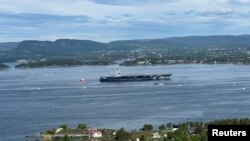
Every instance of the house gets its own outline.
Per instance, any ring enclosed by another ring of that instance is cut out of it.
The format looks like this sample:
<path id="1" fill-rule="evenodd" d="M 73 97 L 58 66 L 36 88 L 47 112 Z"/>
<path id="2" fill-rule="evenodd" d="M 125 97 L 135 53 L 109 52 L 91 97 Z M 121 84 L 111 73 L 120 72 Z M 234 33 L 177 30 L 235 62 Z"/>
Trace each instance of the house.
<path id="1" fill-rule="evenodd" d="M 88 128 L 87 131 L 87 133 L 92 134 L 98 131 L 96 128 Z"/>
<path id="2" fill-rule="evenodd" d="M 179 129 L 179 126 L 177 125 L 173 125 L 172 132 L 173 132 Z"/>
<path id="3" fill-rule="evenodd" d="M 96 133 L 95 131 L 92 135 L 92 137 L 97 138 L 103 137 L 102 136 L 102 132 L 98 131 Z"/>
<path id="4" fill-rule="evenodd" d="M 87 132 L 89 135 L 90 133 L 92 137 L 97 138 L 102 137 L 102 132 L 97 130 L 96 128 L 89 128 L 88 130 L 87 128 Z"/>
<path id="5" fill-rule="evenodd" d="M 63 128 L 57 128 L 55 132 L 55 134 L 57 134 L 63 130 Z"/>
<path id="6" fill-rule="evenodd" d="M 194 127 L 189 127 L 188 131 L 190 135 L 191 134 L 194 134 L 196 130 L 196 128 Z"/>
<path id="7" fill-rule="evenodd" d="M 173 132 L 178 130 L 178 128 L 173 128 L 172 131 Z"/>
<path id="8" fill-rule="evenodd" d="M 17 60 L 17 63 L 22 64 L 27 64 L 28 62 L 28 60 L 24 59 L 19 59 L 21 60 Z"/>
<path id="9" fill-rule="evenodd" d="M 157 139 L 161 138 L 160 134 L 158 132 L 154 132 L 156 133 L 153 133 L 152 137 L 153 139 Z"/>

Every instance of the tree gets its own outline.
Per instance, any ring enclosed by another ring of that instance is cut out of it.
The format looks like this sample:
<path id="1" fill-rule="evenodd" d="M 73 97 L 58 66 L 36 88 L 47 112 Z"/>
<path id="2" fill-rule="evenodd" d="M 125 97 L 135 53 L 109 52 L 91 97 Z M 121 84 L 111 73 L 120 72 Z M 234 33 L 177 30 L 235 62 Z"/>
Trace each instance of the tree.
<path id="1" fill-rule="evenodd" d="M 49 130 L 47 131 L 45 132 L 51 135 L 54 135 L 55 134 L 55 130 Z"/>
<path id="2" fill-rule="evenodd" d="M 78 124 L 77 129 L 79 129 L 83 130 L 87 128 L 86 124 Z"/>
<path id="3" fill-rule="evenodd" d="M 167 123 L 167 128 L 169 128 L 169 129 L 173 127 L 173 124 L 171 123 Z"/>
<path id="4" fill-rule="evenodd" d="M 166 130 L 166 126 L 163 124 L 159 126 L 159 130 L 161 131 Z"/>
<path id="5" fill-rule="evenodd" d="M 153 125 L 149 124 L 144 124 L 143 129 L 142 127 L 142 131 L 152 131 L 153 129 Z"/>
<path id="6" fill-rule="evenodd" d="M 145 141 L 145 135 L 141 135 L 140 139 L 141 141 Z"/>
<path id="7" fill-rule="evenodd" d="M 118 141 L 122 141 L 129 140 L 131 138 L 131 134 L 130 136 L 129 132 L 125 131 L 124 128 L 121 128 L 121 129 L 117 131 L 115 139 Z"/>
<path id="8" fill-rule="evenodd" d="M 64 141 L 70 141 L 70 139 L 67 134 L 65 134 L 63 140 Z"/>
<path id="9" fill-rule="evenodd" d="M 188 125 L 184 123 L 180 124 L 179 125 L 179 130 L 183 131 L 184 132 L 188 132 Z"/>
<path id="10" fill-rule="evenodd" d="M 68 129 L 68 125 L 67 124 L 63 124 L 59 126 L 61 128 L 65 130 L 66 130 Z"/>

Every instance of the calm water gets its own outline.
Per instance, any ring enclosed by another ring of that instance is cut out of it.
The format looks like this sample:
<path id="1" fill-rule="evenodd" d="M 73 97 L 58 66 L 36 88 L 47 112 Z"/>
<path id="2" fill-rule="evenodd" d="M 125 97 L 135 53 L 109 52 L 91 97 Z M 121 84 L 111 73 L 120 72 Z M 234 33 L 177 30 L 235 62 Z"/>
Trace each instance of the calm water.
<path id="1" fill-rule="evenodd" d="M 202 120 L 204 121 L 223 118 L 250 117 L 250 66 L 238 65 L 171 65 L 167 66 L 127 67 L 120 67 L 122 74 L 147 73 L 157 72 L 155 73 L 173 72 L 172 80 L 141 82 L 111 83 L 100 83 L 98 79 L 102 75 L 112 74 L 116 66 L 98 66 L 84 67 L 62 68 L 21 69 L 16 69 L 12 68 L 5 71 L 0 71 L 0 136 L 2 141 L 13 141 L 24 140 L 25 135 L 33 134 L 48 129 L 56 127 L 62 123 L 66 123 L 73 127 L 80 123 L 85 123 L 90 126 L 95 127 L 117 128 L 124 127 L 128 129 L 135 128 L 140 128 L 145 123 L 150 123 L 157 126 L 162 123 L 173 122 L 182 122 L 194 120 Z M 80 78 L 86 79 L 88 83 L 79 83 Z"/>

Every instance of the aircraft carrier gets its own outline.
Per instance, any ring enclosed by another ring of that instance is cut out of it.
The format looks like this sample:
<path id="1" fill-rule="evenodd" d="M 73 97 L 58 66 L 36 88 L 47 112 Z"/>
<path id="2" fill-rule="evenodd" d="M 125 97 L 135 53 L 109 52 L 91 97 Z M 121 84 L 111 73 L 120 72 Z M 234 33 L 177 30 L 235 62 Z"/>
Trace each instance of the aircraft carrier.
<path id="1" fill-rule="evenodd" d="M 146 74 L 130 75 L 121 75 L 121 74 L 118 68 L 117 67 L 115 74 L 110 76 L 101 76 L 100 78 L 100 82 L 118 82 L 135 81 L 142 81 L 159 80 L 165 80 L 170 79 L 171 73 L 159 74 Z"/>

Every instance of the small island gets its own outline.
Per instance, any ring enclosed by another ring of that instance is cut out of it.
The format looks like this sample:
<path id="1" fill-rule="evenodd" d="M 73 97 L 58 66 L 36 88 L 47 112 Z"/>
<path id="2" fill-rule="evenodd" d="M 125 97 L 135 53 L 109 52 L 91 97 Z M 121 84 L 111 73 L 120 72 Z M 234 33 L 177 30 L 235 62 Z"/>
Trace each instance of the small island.
<path id="1" fill-rule="evenodd" d="M 0 62 L 0 70 L 6 69 L 10 67 L 4 64 L 1 64 Z"/>
<path id="2" fill-rule="evenodd" d="M 191 141 L 208 141 L 207 132 L 207 126 L 210 125 L 250 125 L 250 118 L 244 118 L 240 119 L 226 119 L 218 120 L 207 122 L 189 122 L 177 124 L 169 123 L 163 124 L 157 127 L 153 127 L 153 125 L 149 124 L 144 124 L 143 127 L 138 130 L 134 129 L 135 130 L 125 130 L 123 127 L 118 130 L 112 129 L 103 129 L 91 128 L 84 124 L 80 124 L 75 128 L 69 128 L 67 124 L 62 124 L 57 128 L 41 132 L 41 136 L 36 138 L 37 140 L 50 141 L 87 141 L 91 140 L 100 141 L 155 141 L 186 141 L 184 140 Z M 26 136 L 27 140 L 29 140 L 30 136 Z"/>
<path id="3" fill-rule="evenodd" d="M 113 61 L 109 60 L 90 60 L 72 59 L 40 59 L 38 60 L 21 60 L 19 65 L 15 66 L 15 68 L 34 68 L 51 67 L 62 67 L 79 66 L 85 66 L 102 65 L 109 65 L 116 64 Z"/>

